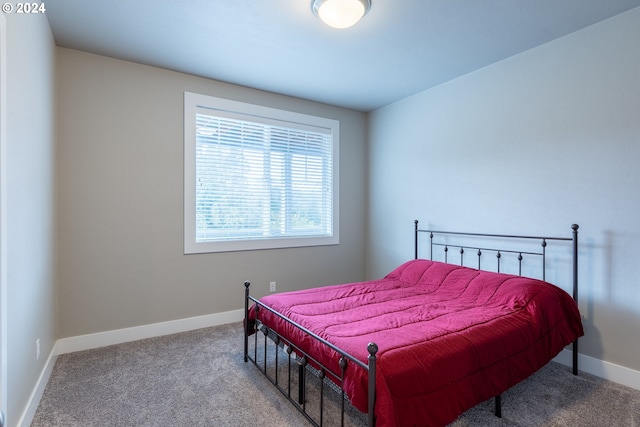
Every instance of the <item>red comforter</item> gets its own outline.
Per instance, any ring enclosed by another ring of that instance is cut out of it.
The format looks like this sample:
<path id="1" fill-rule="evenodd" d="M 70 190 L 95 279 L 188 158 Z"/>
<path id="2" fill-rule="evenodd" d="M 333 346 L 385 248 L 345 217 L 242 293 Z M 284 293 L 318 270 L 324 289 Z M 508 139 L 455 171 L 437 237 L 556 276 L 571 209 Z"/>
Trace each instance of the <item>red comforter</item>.
<path id="1" fill-rule="evenodd" d="M 560 288 L 539 280 L 490 272 L 425 260 L 415 260 L 403 264 L 381 280 L 332 286 L 270 295 L 260 300 L 264 303 L 366 363 L 368 342 L 375 342 L 379 348 L 377 356 L 376 415 L 378 426 L 442 426 L 454 421 L 461 413 L 483 401 L 493 397 L 531 375 L 554 357 L 567 345 L 583 334 L 579 311 L 573 299 Z M 265 310 L 260 310 L 260 320 L 318 358 L 323 364 L 337 368 L 338 358 L 333 351 L 306 336 Z M 367 407 L 367 372 L 353 363 L 348 366 L 345 389 L 354 406 L 366 413 Z"/>

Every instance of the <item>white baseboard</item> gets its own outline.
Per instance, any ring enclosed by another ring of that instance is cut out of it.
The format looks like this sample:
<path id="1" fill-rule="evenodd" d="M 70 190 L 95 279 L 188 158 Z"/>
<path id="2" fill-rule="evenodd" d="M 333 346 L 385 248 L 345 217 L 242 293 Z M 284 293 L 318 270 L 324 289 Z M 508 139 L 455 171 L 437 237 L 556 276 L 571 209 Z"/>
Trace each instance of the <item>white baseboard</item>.
<path id="1" fill-rule="evenodd" d="M 29 398 L 29 403 L 20 417 L 18 422 L 16 425 L 20 427 L 29 427 L 31 424 L 36 412 L 37 408 L 53 370 L 57 357 L 54 346 L 45 364 L 36 384 L 36 385 Z"/>
<path id="2" fill-rule="evenodd" d="M 578 370 L 633 388 L 640 391 L 640 371 L 635 370 L 618 365 L 578 353 Z M 572 351 L 565 349 L 553 360 L 557 362 L 568 366 L 572 366 Z"/>
<path id="3" fill-rule="evenodd" d="M 237 310 L 195 317 L 140 326 L 84 335 L 59 339 L 57 342 L 57 354 L 61 354 L 92 349 L 117 344 L 148 338 L 166 335 L 230 323 L 242 320 L 244 316 L 244 309 Z"/>
<path id="4" fill-rule="evenodd" d="M 53 370 L 58 355 L 78 351 L 86 350 L 148 338 L 166 335 L 241 321 L 244 317 L 244 309 L 243 309 L 177 320 L 92 334 L 60 339 L 56 341 L 33 391 L 29 399 L 28 405 L 17 423 L 18 427 L 30 427 L 40 401 Z"/>

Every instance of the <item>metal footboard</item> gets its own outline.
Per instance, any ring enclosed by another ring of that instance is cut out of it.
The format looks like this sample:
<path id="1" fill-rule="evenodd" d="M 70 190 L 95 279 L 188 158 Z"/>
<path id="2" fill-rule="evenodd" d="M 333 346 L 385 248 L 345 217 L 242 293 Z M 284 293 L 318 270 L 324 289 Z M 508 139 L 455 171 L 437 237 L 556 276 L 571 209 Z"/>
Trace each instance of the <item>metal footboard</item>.
<path id="1" fill-rule="evenodd" d="M 250 282 L 246 281 L 245 286 L 244 357 L 245 362 L 252 362 L 263 374 L 306 419 L 315 426 L 320 427 L 324 425 L 325 399 L 325 383 L 333 384 L 333 389 L 340 395 L 340 425 L 344 427 L 346 394 L 343 385 L 348 366 L 352 363 L 368 372 L 368 405 L 367 422 L 370 427 L 375 426 L 375 414 L 376 354 L 379 347 L 374 343 L 368 343 L 368 363 L 364 363 L 348 353 L 264 304 L 250 295 Z M 315 357 L 289 341 L 273 329 L 259 320 L 260 310 L 267 310 L 312 338 L 336 352 L 339 358 L 338 365 L 340 369 L 339 373 L 325 365 Z M 312 416 L 307 404 L 306 392 L 308 372 L 312 372 L 320 379 L 319 400 L 316 417 Z M 286 352 L 285 377 L 280 376 L 279 352 Z M 267 364 L 270 346 L 273 352 L 273 365 L 270 371 Z M 252 302 L 256 311 L 254 321 L 250 320 L 249 307 Z M 253 334 L 253 352 L 250 351 L 249 340 Z M 262 346 L 261 360 L 257 351 Z"/>

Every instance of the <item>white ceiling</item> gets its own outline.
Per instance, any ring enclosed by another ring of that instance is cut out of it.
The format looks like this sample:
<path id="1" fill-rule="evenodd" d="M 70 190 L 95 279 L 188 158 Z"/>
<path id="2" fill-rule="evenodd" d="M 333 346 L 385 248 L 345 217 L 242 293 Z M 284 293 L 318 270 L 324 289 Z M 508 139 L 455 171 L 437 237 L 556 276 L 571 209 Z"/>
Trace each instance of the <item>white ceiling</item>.
<path id="1" fill-rule="evenodd" d="M 312 14 L 309 0 L 46 0 L 47 15 L 57 45 L 269 91 L 363 111 L 370 111 L 570 33 L 638 6 L 640 0 L 373 0 L 370 12 L 355 26 L 349 29 L 337 30 L 326 26 Z"/>

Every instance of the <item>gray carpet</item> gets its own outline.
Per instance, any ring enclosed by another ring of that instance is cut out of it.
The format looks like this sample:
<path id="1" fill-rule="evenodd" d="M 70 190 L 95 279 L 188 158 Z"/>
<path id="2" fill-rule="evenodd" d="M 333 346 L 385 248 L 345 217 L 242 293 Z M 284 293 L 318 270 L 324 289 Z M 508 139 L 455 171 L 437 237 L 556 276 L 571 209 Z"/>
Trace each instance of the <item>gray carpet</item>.
<path id="1" fill-rule="evenodd" d="M 303 426 L 309 424 L 252 364 L 243 363 L 241 323 L 226 325 L 59 356 L 32 423 L 32 427 L 165 426 Z M 640 426 L 640 391 L 626 387 L 583 373 L 576 377 L 572 375 L 569 368 L 555 363 L 551 363 L 529 379 L 515 386 L 503 395 L 503 419 L 493 416 L 493 400 L 483 403 L 465 413 L 453 423 L 453 427 L 476 426 Z M 340 399 L 333 395 L 326 404 L 325 426 L 338 423 L 337 409 Z M 346 426 L 362 426 L 366 418 L 352 409 L 348 414 Z M 312 391 L 318 388 L 319 380 L 313 379 L 309 387 Z"/>

